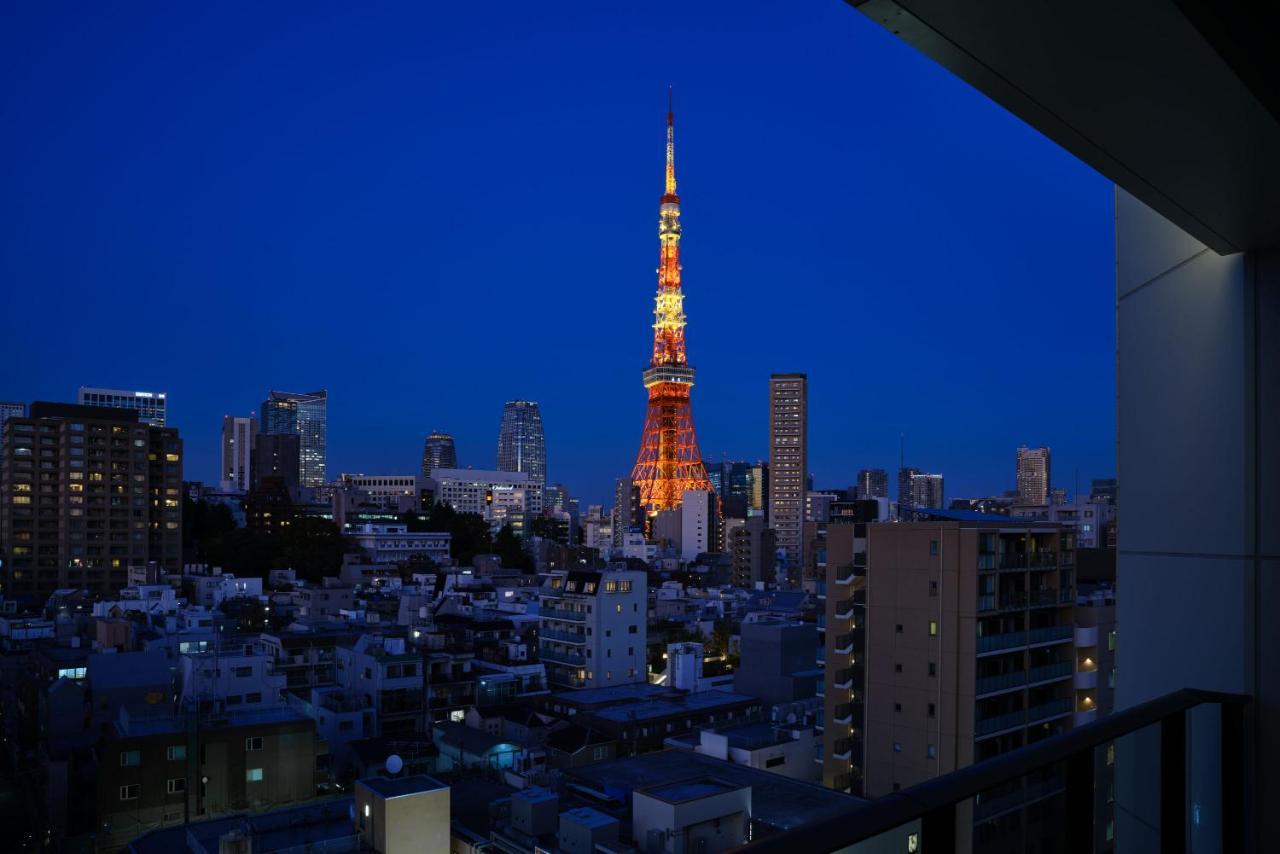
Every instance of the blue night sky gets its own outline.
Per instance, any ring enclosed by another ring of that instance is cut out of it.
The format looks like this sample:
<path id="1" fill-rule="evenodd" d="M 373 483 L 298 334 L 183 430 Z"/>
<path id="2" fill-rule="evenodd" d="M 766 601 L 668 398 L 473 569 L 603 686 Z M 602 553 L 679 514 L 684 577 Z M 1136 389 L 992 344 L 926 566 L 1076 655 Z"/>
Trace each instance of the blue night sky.
<path id="1" fill-rule="evenodd" d="M 860 467 L 897 468 L 899 433 L 907 434 L 907 463 L 946 474 L 948 498 L 1011 489 L 1015 446 L 1050 444 L 1058 486 L 1114 473 L 1114 258 L 1111 184 L 838 0 L 784 3 L 699 3 L 411 4 L 85 4 L 9 3 L 0 14 L 0 358 L 19 369 L 0 377 L 0 399 L 72 399 L 79 384 L 168 391 L 171 419 L 187 441 L 186 477 L 216 481 L 221 416 L 255 410 L 269 389 L 330 389 L 329 472 L 411 473 L 429 429 L 453 432 L 462 464 L 492 468 L 502 403 L 517 396 L 540 401 L 547 431 L 549 476 L 592 502 L 610 500 L 612 479 L 631 470 L 646 404 L 639 376 L 650 351 L 666 87 L 675 84 L 689 359 L 699 370 L 693 409 L 706 460 L 766 455 L 769 372 L 806 371 L 810 378 L 810 462 L 819 486 L 848 486 Z"/>

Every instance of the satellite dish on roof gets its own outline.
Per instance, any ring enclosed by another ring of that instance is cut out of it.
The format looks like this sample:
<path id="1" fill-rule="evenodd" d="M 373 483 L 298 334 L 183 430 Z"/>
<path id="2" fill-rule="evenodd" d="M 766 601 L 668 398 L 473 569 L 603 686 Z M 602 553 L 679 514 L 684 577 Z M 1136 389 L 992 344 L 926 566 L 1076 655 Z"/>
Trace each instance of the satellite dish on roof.
<path id="1" fill-rule="evenodd" d="M 403 760 L 398 754 L 391 754 L 386 760 L 385 765 L 387 772 L 392 775 L 398 774 L 403 768 Z"/>

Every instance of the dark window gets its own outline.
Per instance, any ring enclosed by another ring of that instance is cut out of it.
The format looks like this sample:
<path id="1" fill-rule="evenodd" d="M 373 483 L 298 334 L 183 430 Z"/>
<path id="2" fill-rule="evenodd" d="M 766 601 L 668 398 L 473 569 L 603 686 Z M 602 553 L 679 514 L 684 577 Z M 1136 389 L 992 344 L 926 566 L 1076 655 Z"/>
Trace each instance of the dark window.
<path id="1" fill-rule="evenodd" d="M 928 676 L 933 677 L 937 675 L 936 670 L 936 662 L 929 662 L 928 669 Z"/>
<path id="2" fill-rule="evenodd" d="M 771 768 L 785 764 L 786 759 L 784 754 L 776 757 L 767 758 L 765 762 L 765 768 Z"/>
<path id="3" fill-rule="evenodd" d="M 895 673 L 903 673 L 903 666 L 899 663 L 894 664 Z"/>
<path id="4" fill-rule="evenodd" d="M 930 555 L 934 556 L 938 555 L 939 551 L 939 542 L 936 540 L 930 540 Z"/>
<path id="5" fill-rule="evenodd" d="M 934 703 L 928 703 L 928 717 L 932 718 L 936 717 L 936 707 Z"/>

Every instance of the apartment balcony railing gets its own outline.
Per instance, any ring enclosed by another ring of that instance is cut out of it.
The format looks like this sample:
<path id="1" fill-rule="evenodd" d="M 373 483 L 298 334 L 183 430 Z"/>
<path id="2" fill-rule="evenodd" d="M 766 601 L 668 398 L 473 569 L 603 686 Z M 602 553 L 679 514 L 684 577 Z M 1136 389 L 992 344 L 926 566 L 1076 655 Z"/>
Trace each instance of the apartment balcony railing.
<path id="1" fill-rule="evenodd" d="M 1031 591 L 1029 603 L 1033 607 L 1056 606 L 1062 602 L 1059 591 L 1056 587 Z"/>
<path id="2" fill-rule="evenodd" d="M 849 565 L 836 568 L 835 580 L 838 585 L 848 585 L 854 580 L 856 570 L 854 566 Z"/>
<path id="3" fill-rule="evenodd" d="M 1017 570 L 1027 569 L 1028 561 L 1027 555 L 1023 554 L 1004 554 L 999 557 L 997 565 L 998 569 L 1002 571 Z"/>
<path id="4" fill-rule="evenodd" d="M 1033 644 L 1049 643 L 1070 640 L 1074 638 L 1074 627 L 1069 625 L 1057 625 L 1030 629 L 1028 643 Z"/>
<path id="5" fill-rule="evenodd" d="M 1056 851 L 1095 852 L 1095 823 L 1106 819 L 1096 813 L 1095 770 L 1106 747 L 1132 734 L 1154 727 L 1159 731 L 1159 753 L 1144 752 L 1131 739 L 1130 774 L 1149 789 L 1158 812 L 1140 832 L 1150 834 L 1148 849 L 1177 854 L 1186 853 L 1192 815 L 1199 823 L 1201 807 L 1189 809 L 1189 777 L 1219 788 L 1216 823 L 1221 830 L 1223 851 L 1245 851 L 1244 707 L 1247 696 L 1183 689 L 870 802 L 850 798 L 848 811 L 761 838 L 741 849 L 752 854 L 785 854 L 841 851 L 876 837 L 877 850 L 914 850 L 933 854 L 983 848 L 973 840 L 973 821 L 958 821 L 957 805 L 973 801 L 973 818 L 982 821 L 1004 811 L 1051 795 L 1064 798 L 1058 826 L 1044 828 L 1056 836 Z M 1215 749 L 1199 754 L 1188 775 L 1188 718 L 1192 709 L 1219 706 Z"/>
<path id="6" fill-rule="evenodd" d="M 1001 634 L 980 636 L 977 641 L 978 653 L 985 653 L 1020 647 L 1027 645 L 1027 633 L 1020 631 Z"/>
<path id="7" fill-rule="evenodd" d="M 1073 712 L 1073 700 L 1069 698 L 1060 698 L 1049 702 L 1030 707 L 1027 711 L 1028 723 L 1033 723 Z"/>
<path id="8" fill-rule="evenodd" d="M 845 760 L 851 758 L 853 743 L 853 739 L 845 738 L 833 741 L 833 754 L 834 758 Z"/>
<path id="9" fill-rule="evenodd" d="M 834 608 L 835 617 L 840 620 L 850 620 L 853 616 L 855 604 L 853 598 L 837 601 Z"/>
<path id="10" fill-rule="evenodd" d="M 574 644 L 586 644 L 586 635 L 579 632 L 571 632 L 548 629 L 544 629 L 539 632 L 539 637 Z"/>
<path id="11" fill-rule="evenodd" d="M 975 682 L 975 694 L 979 696 L 1021 687 L 1027 684 L 1028 674 L 1025 670 L 979 678 Z"/>
<path id="12" fill-rule="evenodd" d="M 852 688 L 854 676 L 854 668 L 844 668 L 835 672 L 833 676 L 833 683 L 835 688 L 842 690 L 848 690 Z"/>
<path id="13" fill-rule="evenodd" d="M 846 725 L 852 723 L 853 713 L 853 705 L 845 702 L 834 707 L 833 712 L 833 722 L 837 724 Z"/>
<path id="14" fill-rule="evenodd" d="M 585 666 L 586 660 L 584 656 L 566 651 L 561 651 L 545 646 L 540 649 L 540 656 L 543 660 L 575 666 Z"/>
<path id="15" fill-rule="evenodd" d="M 540 615 L 547 618 L 579 622 L 585 622 L 586 618 L 586 611 L 576 611 L 571 609 L 567 609 L 551 607 L 545 607 L 540 610 Z"/>
<path id="16" fill-rule="evenodd" d="M 1028 673 L 1028 683 L 1033 684 L 1072 677 L 1073 671 L 1073 664 L 1069 660 L 1032 668 Z"/>
<path id="17" fill-rule="evenodd" d="M 1028 562 L 1029 568 L 1038 569 L 1045 569 L 1056 568 L 1059 564 L 1059 560 L 1057 552 L 1053 551 L 1043 551 L 1035 553 L 1031 556 Z"/>
<path id="18" fill-rule="evenodd" d="M 999 599 L 999 606 L 1001 610 L 1026 608 L 1028 601 L 1027 593 L 1024 591 L 1013 591 L 1000 594 Z"/>
<path id="19" fill-rule="evenodd" d="M 975 735 L 980 737 L 1026 725 L 1026 709 L 1012 712 L 980 718 L 975 723 Z"/>
<path id="20" fill-rule="evenodd" d="M 847 633 L 836 637 L 833 650 L 835 654 L 845 656 L 853 653 L 857 644 L 855 633 Z"/>

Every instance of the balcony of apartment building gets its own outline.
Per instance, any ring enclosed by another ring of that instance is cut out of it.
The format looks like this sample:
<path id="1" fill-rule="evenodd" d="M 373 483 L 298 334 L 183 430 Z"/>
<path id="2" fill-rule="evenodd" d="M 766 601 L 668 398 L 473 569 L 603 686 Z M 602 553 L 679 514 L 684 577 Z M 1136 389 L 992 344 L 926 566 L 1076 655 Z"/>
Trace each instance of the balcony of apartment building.
<path id="1" fill-rule="evenodd" d="M 979 551 L 979 577 L 1025 578 L 1026 586 L 979 589 L 978 664 L 1023 649 L 1028 680 L 1035 651 L 1058 655 L 1044 667 L 1074 658 L 1072 678 L 977 699 L 978 762 L 833 818 L 757 840 L 751 848 L 764 852 L 855 850 L 866 840 L 879 850 L 950 851 L 1263 851 L 1273 849 L 1280 827 L 1280 729 L 1280 635 L 1271 616 L 1280 604 L 1280 452 L 1280 100 L 1271 81 L 1280 77 L 1272 6 L 1143 0 L 1133 3 L 947 3 L 940 0 L 848 0 L 870 22 L 929 56 L 1115 183 L 1117 454 L 1124 509 L 1118 530 L 1117 669 L 1115 712 L 1099 716 L 1098 636 L 1081 639 L 1048 602 L 1034 608 L 1035 574 L 1074 571 L 1075 545 L 1064 532 L 1055 557 L 1015 531 Z M 1001 591 L 1029 596 L 1026 611 L 998 611 Z M 1015 667 L 980 674 L 1017 681 Z M 1065 731 L 1033 739 L 1047 721 Z M 1188 483 L 1210 501 L 1187 501 Z M 1071 590 L 1070 575 L 1058 574 L 1058 590 Z"/>

